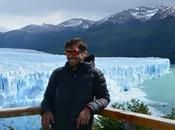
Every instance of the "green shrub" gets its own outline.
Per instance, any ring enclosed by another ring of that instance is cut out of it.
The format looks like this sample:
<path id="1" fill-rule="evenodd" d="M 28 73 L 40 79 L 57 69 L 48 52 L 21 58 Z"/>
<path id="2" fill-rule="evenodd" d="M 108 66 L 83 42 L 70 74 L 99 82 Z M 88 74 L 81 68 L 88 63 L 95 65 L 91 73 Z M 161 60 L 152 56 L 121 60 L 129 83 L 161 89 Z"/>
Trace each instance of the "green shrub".
<path id="1" fill-rule="evenodd" d="M 172 108 L 172 109 L 171 113 L 164 116 L 162 117 L 165 118 L 175 120 L 175 108 Z"/>
<path id="2" fill-rule="evenodd" d="M 93 122 L 95 122 L 93 126 L 94 130 L 123 130 L 124 128 L 124 122 L 120 121 L 118 121 L 108 118 L 100 116 L 98 116 L 98 118 Z M 140 100 L 136 100 L 132 99 L 130 103 L 129 102 L 121 104 L 117 103 L 111 105 L 111 107 L 118 109 L 130 111 L 144 114 L 151 115 L 151 112 L 150 114 L 149 109 L 147 105 L 144 105 L 144 103 L 139 101 Z M 136 129 L 139 130 L 151 130 L 150 128 L 146 128 L 141 126 L 136 126 Z"/>

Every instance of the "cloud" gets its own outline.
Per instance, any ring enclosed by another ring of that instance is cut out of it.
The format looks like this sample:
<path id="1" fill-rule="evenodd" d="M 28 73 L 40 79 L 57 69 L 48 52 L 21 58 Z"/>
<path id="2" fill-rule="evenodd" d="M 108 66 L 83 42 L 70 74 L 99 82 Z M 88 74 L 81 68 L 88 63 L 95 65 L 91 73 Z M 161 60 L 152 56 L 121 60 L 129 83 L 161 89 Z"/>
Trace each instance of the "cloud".
<path id="1" fill-rule="evenodd" d="M 0 12 L 3 13 L 11 14 L 24 15 L 42 15 L 46 14 L 53 12 L 58 12 L 63 10 L 76 12 L 93 13 L 108 13 L 117 12 L 126 9 L 135 7 L 139 5 L 154 5 L 160 3 L 169 3 L 167 4 L 174 3 L 175 5 L 175 1 L 173 0 L 124 0 L 120 1 L 116 0 L 1 0 L 0 3 Z"/>
<path id="2" fill-rule="evenodd" d="M 0 0 L 0 26 L 2 26 L 8 28 L 18 28 L 28 24 L 41 24 L 44 22 L 46 23 L 57 24 L 66 20 L 79 17 L 92 20 L 97 20 L 126 9 L 133 8 L 140 5 L 147 6 L 153 6 L 159 3 L 163 3 L 167 5 L 175 5 L 175 1 L 173 0 L 124 0 L 120 1 L 116 0 Z"/>
<path id="3" fill-rule="evenodd" d="M 29 15 L 11 15 L 13 14 L 5 15 L 0 14 L 0 27 L 5 27 L 7 31 L 8 30 L 11 30 L 18 29 L 30 24 L 35 24 L 40 25 L 44 23 L 52 24 L 56 24 L 55 25 L 67 20 L 74 18 L 79 18 L 90 19 L 95 21 L 101 19 L 103 17 L 103 13 L 102 16 L 94 14 L 92 15 L 87 15 L 89 14 L 84 15 L 84 13 L 79 12 L 63 11 L 65 10 L 58 12 L 51 12 L 46 14 L 48 15 L 39 15 L 41 16 L 33 15 L 35 16 Z"/>

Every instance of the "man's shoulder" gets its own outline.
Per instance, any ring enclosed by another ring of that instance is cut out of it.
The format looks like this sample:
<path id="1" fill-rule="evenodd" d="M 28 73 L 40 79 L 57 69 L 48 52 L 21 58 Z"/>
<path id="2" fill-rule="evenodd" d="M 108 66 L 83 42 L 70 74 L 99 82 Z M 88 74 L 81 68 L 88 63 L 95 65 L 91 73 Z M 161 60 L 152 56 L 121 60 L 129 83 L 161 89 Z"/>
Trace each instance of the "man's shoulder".
<path id="1" fill-rule="evenodd" d="M 96 74 L 96 75 L 103 74 L 103 72 L 98 68 L 94 66 L 94 67 L 91 68 L 92 72 Z"/>
<path id="2" fill-rule="evenodd" d="M 55 69 L 52 73 L 52 75 L 57 75 L 64 71 L 64 67 L 59 67 Z"/>
<path id="3" fill-rule="evenodd" d="M 59 72 L 64 70 L 64 66 L 60 67 L 59 67 L 54 70 L 55 72 Z"/>

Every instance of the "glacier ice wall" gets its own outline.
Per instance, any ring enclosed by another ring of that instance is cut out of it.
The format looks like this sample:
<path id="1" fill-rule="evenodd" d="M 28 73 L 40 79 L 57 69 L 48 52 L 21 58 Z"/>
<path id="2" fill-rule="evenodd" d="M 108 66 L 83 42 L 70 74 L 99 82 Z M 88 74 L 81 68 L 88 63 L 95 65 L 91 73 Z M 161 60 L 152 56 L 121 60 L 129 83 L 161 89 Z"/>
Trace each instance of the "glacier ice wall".
<path id="1" fill-rule="evenodd" d="M 29 50 L 11 49 L 0 49 L 0 108 L 16 107 L 23 106 L 38 106 L 43 98 L 44 93 L 46 88 L 49 77 L 52 71 L 58 67 L 65 65 L 66 60 L 65 56 L 59 55 L 54 55 L 36 51 Z M 111 58 L 96 58 L 96 67 L 100 68 L 103 72 L 106 79 L 109 91 L 111 96 L 112 102 L 120 102 L 129 100 L 132 98 L 143 98 L 145 94 L 138 88 L 132 87 L 141 83 L 145 80 L 158 77 L 168 72 L 170 65 L 169 59 L 155 58 L 152 57 L 148 58 L 131 58 L 113 57 Z M 29 130 L 31 125 L 17 125 L 13 119 L 0 119 L 0 129 L 5 129 L 8 123 L 19 130 Z M 32 123 L 30 119 L 24 118 L 23 121 L 28 124 L 35 123 L 39 126 L 38 123 L 39 117 L 34 117 Z"/>
<path id="2" fill-rule="evenodd" d="M 117 102 L 121 102 L 130 100 L 132 98 L 137 98 L 141 99 L 146 95 L 140 89 L 133 87 L 139 84 L 148 79 L 158 78 L 160 76 L 164 74 L 169 72 L 170 63 L 169 59 L 156 58 L 152 57 L 146 58 L 130 58 L 114 57 L 112 58 L 97 58 L 96 62 L 96 66 L 102 70 L 106 78 L 108 86 L 109 91 L 110 89 L 110 94 L 112 98 L 112 102 L 110 103 Z"/>

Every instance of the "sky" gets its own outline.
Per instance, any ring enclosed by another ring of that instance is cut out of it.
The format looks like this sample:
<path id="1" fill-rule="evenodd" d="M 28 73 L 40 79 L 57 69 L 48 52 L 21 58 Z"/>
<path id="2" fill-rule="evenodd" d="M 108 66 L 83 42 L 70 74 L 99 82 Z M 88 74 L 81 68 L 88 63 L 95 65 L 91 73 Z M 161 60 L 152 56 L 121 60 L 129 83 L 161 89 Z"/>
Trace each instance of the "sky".
<path id="1" fill-rule="evenodd" d="M 32 24 L 42 25 L 43 23 L 52 24 L 58 24 L 67 20 L 74 18 L 82 18 L 91 20 L 96 21 L 121 11 L 126 10 L 124 9 L 134 8 L 138 6 L 155 6 L 161 3 L 168 5 L 175 6 L 175 0 L 120 0 L 67 0 L 0 0 L 0 31 L 18 29 L 27 25 Z"/>

